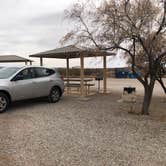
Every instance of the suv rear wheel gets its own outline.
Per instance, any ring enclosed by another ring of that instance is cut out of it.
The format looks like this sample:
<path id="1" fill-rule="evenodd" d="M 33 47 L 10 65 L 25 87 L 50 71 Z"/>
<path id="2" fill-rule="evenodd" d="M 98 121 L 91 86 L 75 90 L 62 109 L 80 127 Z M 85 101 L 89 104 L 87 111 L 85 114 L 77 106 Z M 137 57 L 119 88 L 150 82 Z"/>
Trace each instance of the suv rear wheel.
<path id="1" fill-rule="evenodd" d="M 49 98 L 49 102 L 54 103 L 58 102 L 60 100 L 61 94 L 60 89 L 57 87 L 53 87 L 51 91 L 50 90 Z"/>
<path id="2" fill-rule="evenodd" d="M 2 113 L 6 111 L 9 105 L 9 99 L 7 95 L 5 93 L 1 92 L 0 93 L 0 113 Z"/>

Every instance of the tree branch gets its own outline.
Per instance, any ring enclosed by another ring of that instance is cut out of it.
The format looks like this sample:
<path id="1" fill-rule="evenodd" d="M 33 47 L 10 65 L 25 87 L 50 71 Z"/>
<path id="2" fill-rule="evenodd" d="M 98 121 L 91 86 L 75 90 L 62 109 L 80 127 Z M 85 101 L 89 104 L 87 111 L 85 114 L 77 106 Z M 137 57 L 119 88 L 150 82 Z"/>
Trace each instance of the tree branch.
<path id="1" fill-rule="evenodd" d="M 80 15 L 79 18 L 81 22 L 85 28 L 87 33 L 88 33 L 89 37 L 90 40 L 94 43 L 96 47 L 100 49 L 100 47 L 95 40 L 91 32 L 90 32 L 88 27 Z"/>
<path id="2" fill-rule="evenodd" d="M 157 62 L 161 61 L 165 56 L 166 58 L 166 51 L 162 53 L 161 53 L 156 60 L 156 62 Z"/>
<path id="3" fill-rule="evenodd" d="M 153 42 L 155 40 L 162 30 L 164 26 L 165 28 L 166 24 L 166 0 L 164 0 L 164 12 L 162 20 L 159 27 L 152 40 Z"/>

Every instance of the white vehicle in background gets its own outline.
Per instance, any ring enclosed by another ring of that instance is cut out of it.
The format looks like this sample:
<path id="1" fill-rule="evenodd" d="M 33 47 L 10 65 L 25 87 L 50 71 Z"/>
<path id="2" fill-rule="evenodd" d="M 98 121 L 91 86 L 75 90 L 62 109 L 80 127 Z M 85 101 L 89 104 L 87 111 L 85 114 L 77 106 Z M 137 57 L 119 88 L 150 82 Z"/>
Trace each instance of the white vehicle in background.
<path id="1" fill-rule="evenodd" d="M 0 113 L 1 113 L 7 110 L 10 103 L 14 101 L 16 101 L 35 98 L 44 97 L 48 97 L 49 102 L 50 102 L 54 103 L 59 101 L 64 91 L 64 83 L 57 70 L 43 67 L 36 67 L 31 66 L 27 67 L 5 67 L 1 69 L 0 70 Z"/>

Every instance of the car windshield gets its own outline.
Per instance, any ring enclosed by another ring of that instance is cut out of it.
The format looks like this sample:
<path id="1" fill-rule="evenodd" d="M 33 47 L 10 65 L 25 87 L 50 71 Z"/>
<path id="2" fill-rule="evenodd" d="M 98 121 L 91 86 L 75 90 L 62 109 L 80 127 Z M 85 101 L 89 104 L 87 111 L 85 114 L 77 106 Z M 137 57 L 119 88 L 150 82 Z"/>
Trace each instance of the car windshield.
<path id="1" fill-rule="evenodd" d="M 19 67 L 6 67 L 1 69 L 0 70 L 0 79 L 6 79 L 10 77 L 20 69 Z"/>

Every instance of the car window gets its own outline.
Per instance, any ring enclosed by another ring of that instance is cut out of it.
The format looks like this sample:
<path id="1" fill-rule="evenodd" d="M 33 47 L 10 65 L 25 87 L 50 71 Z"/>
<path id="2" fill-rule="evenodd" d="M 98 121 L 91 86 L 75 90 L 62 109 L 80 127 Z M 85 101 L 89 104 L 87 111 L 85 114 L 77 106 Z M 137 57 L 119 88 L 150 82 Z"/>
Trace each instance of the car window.
<path id="1" fill-rule="evenodd" d="M 44 77 L 49 76 L 55 73 L 55 71 L 51 69 L 45 68 L 35 68 L 36 77 Z"/>
<path id="2" fill-rule="evenodd" d="M 19 70 L 21 69 L 18 67 L 4 67 L 6 68 L 1 68 L 0 71 L 0 79 L 3 79 L 11 77 L 11 76 Z"/>
<path id="3" fill-rule="evenodd" d="M 34 68 L 29 68 L 29 73 L 30 73 L 32 78 L 35 78 L 36 76 Z"/>
<path id="4" fill-rule="evenodd" d="M 35 73 L 33 69 L 34 68 L 28 68 L 26 69 L 25 69 L 18 73 L 18 75 L 22 77 L 22 80 L 30 79 L 35 78 Z"/>

